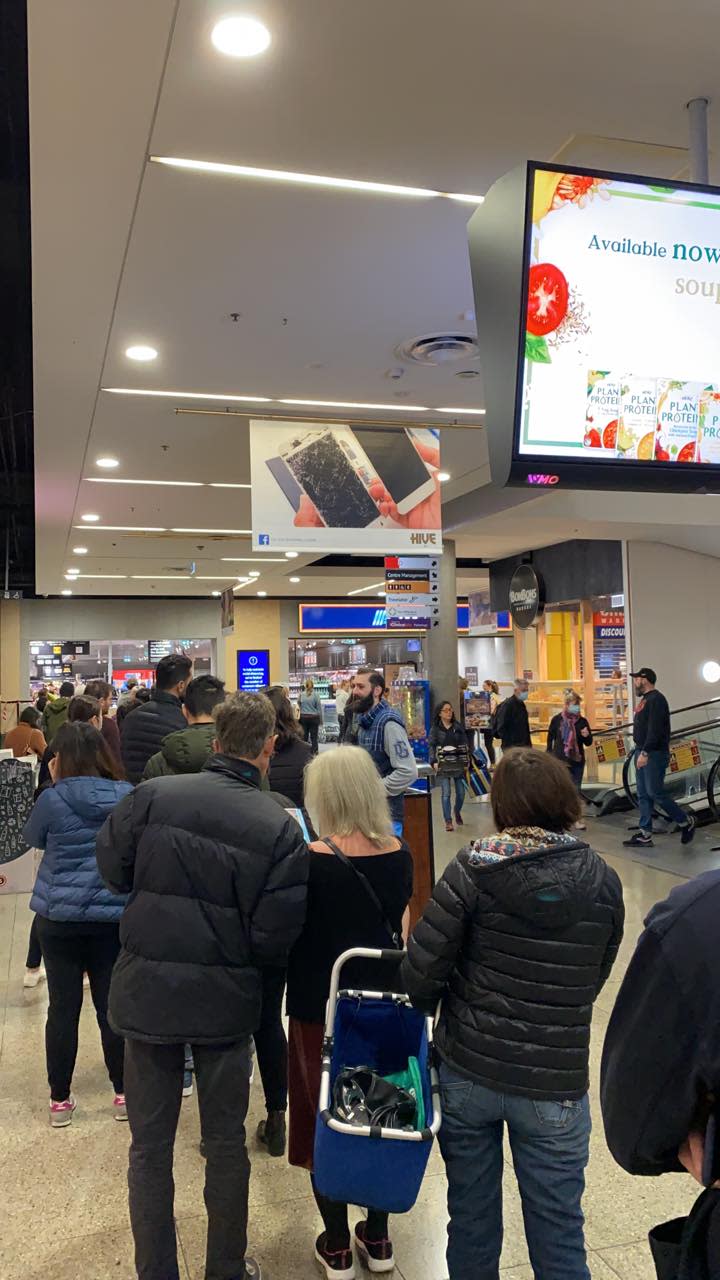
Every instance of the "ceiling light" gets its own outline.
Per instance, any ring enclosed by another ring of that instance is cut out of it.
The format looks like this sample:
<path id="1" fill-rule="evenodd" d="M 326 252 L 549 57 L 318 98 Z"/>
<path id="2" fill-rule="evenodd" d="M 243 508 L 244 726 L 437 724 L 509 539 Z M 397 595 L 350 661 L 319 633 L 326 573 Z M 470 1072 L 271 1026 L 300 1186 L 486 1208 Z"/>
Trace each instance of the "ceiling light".
<path id="1" fill-rule="evenodd" d="M 466 196 L 461 193 L 451 193 L 433 189 L 306 173 L 248 166 L 170 156 L 150 156 L 150 162 L 192 171 L 255 179 L 284 182 L 295 184 L 354 190 L 385 195 L 395 195 L 403 197 L 444 198 L 467 201 L 478 204 L 483 202 L 483 196 Z"/>
<path id="2" fill-rule="evenodd" d="M 440 413 L 458 415 L 478 415 L 483 416 L 487 413 L 485 409 L 471 408 L 444 407 L 435 409 L 434 411 Z"/>
<path id="3" fill-rule="evenodd" d="M 126 357 L 137 362 L 150 362 L 156 359 L 158 355 L 158 351 L 153 347 L 145 344 L 130 345 L 125 352 Z"/>
<path id="4" fill-rule="evenodd" d="M 383 590 L 377 593 L 378 597 L 379 598 L 383 598 L 386 596 L 386 592 L 387 591 Z"/>
<path id="5" fill-rule="evenodd" d="M 250 570 L 252 571 L 248 571 L 248 576 L 251 577 L 259 577 L 260 575 L 260 571 L 258 570 Z"/>
<path id="6" fill-rule="evenodd" d="M 701 669 L 701 673 L 705 681 L 709 683 L 717 683 L 720 679 L 720 663 L 711 660 L 704 663 Z"/>
<path id="7" fill-rule="evenodd" d="M 190 487 L 204 487 L 203 482 L 178 481 L 147 479 L 137 479 L 106 477 L 84 477 L 88 482 L 133 485 L 167 486 Z"/>
<path id="8" fill-rule="evenodd" d="M 73 555 L 83 555 L 87 554 L 88 550 L 86 547 L 79 546 L 73 548 L 72 551 Z"/>
<path id="9" fill-rule="evenodd" d="M 80 573 L 80 569 L 76 567 L 71 567 L 66 570 L 66 576 L 74 576 Z"/>
<path id="10" fill-rule="evenodd" d="M 417 411 L 422 412 L 429 411 L 427 406 L 400 404 L 386 404 L 359 402 L 340 402 L 321 400 L 289 398 L 279 399 L 279 403 L 290 405 L 350 409 L 377 410 L 401 412 Z"/>
<path id="11" fill-rule="evenodd" d="M 256 557 L 220 557 L 222 563 L 257 563 Z M 263 564 L 272 563 L 284 563 L 284 558 L 263 556 L 262 561 Z"/>
<path id="12" fill-rule="evenodd" d="M 92 531 L 140 532 L 147 533 L 168 533 L 167 529 L 163 527 L 135 526 L 122 526 L 96 525 Z M 84 526 L 72 526 L 77 529 L 84 528 Z M 100 517 L 92 517 L 97 520 Z"/>
<path id="13" fill-rule="evenodd" d="M 64 589 L 59 593 L 63 596 L 68 597 L 72 595 L 73 594 L 72 590 L 68 589 Z"/>
<path id="14" fill-rule="evenodd" d="M 213 590 L 211 593 L 212 597 L 220 597 L 222 593 L 221 592 L 217 590 Z"/>
<path id="15" fill-rule="evenodd" d="M 251 489 L 251 483 L 237 483 L 215 482 L 211 482 L 209 487 L 215 487 L 237 489 Z"/>
<path id="16" fill-rule="evenodd" d="M 285 552 L 285 558 L 290 559 L 298 558 L 299 553 L 296 551 L 290 550 Z"/>
<path id="17" fill-rule="evenodd" d="M 220 575 L 194 575 L 198 580 L 213 581 L 222 581 L 228 584 L 231 582 L 231 575 L 227 574 Z M 238 581 L 242 581 L 245 579 L 238 579 Z"/>
<path id="18" fill-rule="evenodd" d="M 100 519 L 100 515 L 93 513 L 88 513 L 81 516 L 81 520 L 87 523 L 97 523 Z"/>
<path id="19" fill-rule="evenodd" d="M 271 398 L 264 396 L 210 393 L 134 388 L 112 387 L 100 388 L 105 392 L 113 394 L 163 397 L 177 399 L 189 399 L 206 400 L 226 402 L 230 401 L 253 402 L 269 402 Z"/>
<path id="20" fill-rule="evenodd" d="M 267 596 L 267 592 L 263 590 L 259 590 L 261 591 L 257 591 L 257 596 L 260 597 L 265 597 Z"/>
<path id="21" fill-rule="evenodd" d="M 124 579 L 128 576 L 124 574 L 79 574 L 74 576 L 77 578 L 98 580 L 111 579 Z"/>
<path id="22" fill-rule="evenodd" d="M 297 584 L 301 581 L 300 577 L 297 576 L 293 576 L 289 578 L 290 583 Z"/>
<path id="23" fill-rule="evenodd" d="M 252 533 L 251 529 L 204 528 L 172 528 L 170 532 L 188 534 L 225 535 L 248 536 Z"/>
<path id="24" fill-rule="evenodd" d="M 77 571 L 74 573 L 66 573 L 64 576 L 67 581 L 75 581 L 79 575 Z"/>
<path id="25" fill-rule="evenodd" d="M 357 588 L 346 593 L 348 596 L 352 596 L 370 591 L 377 591 L 377 589 L 384 586 L 384 580 L 375 584 L 371 584 L 368 586 Z"/>
<path id="26" fill-rule="evenodd" d="M 443 471 L 439 471 L 437 474 L 437 478 L 440 483 L 444 483 L 450 480 L 451 476 L 449 472 Z"/>
<path id="27" fill-rule="evenodd" d="M 271 36 L 266 26 L 255 18 L 244 16 L 231 16 L 221 19 L 215 26 L 211 34 L 212 43 L 218 51 L 228 56 L 241 58 L 257 56 L 268 48 L 271 42 Z"/>
<path id="28" fill-rule="evenodd" d="M 178 574 L 162 575 L 151 574 L 147 575 L 130 575 L 133 580 L 149 580 L 153 581 L 162 580 L 186 580 L 190 579 L 195 575 L 187 574 Z"/>
<path id="29" fill-rule="evenodd" d="M 112 456 L 102 456 L 96 459 L 96 466 L 105 469 L 113 469 L 119 466 L 119 460 Z"/>

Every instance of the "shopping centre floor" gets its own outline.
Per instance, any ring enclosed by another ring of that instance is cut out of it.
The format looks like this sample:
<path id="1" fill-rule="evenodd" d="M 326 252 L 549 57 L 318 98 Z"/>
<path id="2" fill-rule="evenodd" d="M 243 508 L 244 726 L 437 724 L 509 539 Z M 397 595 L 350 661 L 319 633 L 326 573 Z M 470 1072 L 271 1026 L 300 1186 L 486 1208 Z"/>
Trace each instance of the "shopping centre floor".
<path id="1" fill-rule="evenodd" d="M 0 1277 L 5 1280 L 127 1280 L 135 1275 L 126 1194 L 128 1126 L 114 1122 L 110 1114 L 111 1093 L 101 1060 L 99 1039 L 88 994 L 82 1016 L 80 1053 L 74 1084 L 78 1107 L 72 1127 L 57 1132 L 49 1129 L 43 1044 L 46 986 L 25 992 L 22 982 L 29 921 L 26 896 L 0 897 L 0 1151 L 2 1155 L 2 1224 L 0 1228 Z M 627 818 L 620 814 L 607 821 L 589 821 L 589 838 L 620 873 L 625 889 L 627 929 L 620 957 L 595 1009 L 591 1069 L 595 1129 L 584 1204 L 591 1273 L 596 1280 L 652 1280 L 654 1274 L 646 1244 L 647 1230 L 654 1224 L 688 1211 L 699 1189 L 685 1175 L 669 1175 L 659 1179 L 632 1179 L 615 1165 L 605 1147 L 598 1104 L 598 1074 L 603 1037 L 618 986 L 649 906 L 666 895 L 678 881 L 720 863 L 720 854 L 710 853 L 714 838 L 720 843 L 720 827 L 700 831 L 690 853 L 681 853 L 678 836 L 660 837 L 654 850 L 621 850 Z M 263 1265 L 265 1280 L 300 1280 L 318 1275 L 311 1248 L 320 1225 L 305 1173 L 256 1151 L 251 1135 L 250 1243 Z M 440 1155 L 434 1150 L 416 1209 L 392 1222 L 398 1280 L 444 1280 L 445 1276 L 445 1183 Z M 204 1163 L 200 1156 L 197 1099 L 184 1102 L 175 1156 L 176 1210 L 182 1280 L 202 1280 L 205 1222 L 202 1195 Z M 518 1192 L 508 1163 L 505 1193 L 505 1243 L 501 1274 L 509 1280 L 532 1280 L 524 1239 Z M 463 840 L 447 834 L 436 824 L 436 855 L 438 875 Z M 489 829 L 488 805 L 466 805 L 466 833 L 475 835 Z M 258 1078 L 253 1085 L 248 1134 L 253 1135 L 263 1109 Z"/>

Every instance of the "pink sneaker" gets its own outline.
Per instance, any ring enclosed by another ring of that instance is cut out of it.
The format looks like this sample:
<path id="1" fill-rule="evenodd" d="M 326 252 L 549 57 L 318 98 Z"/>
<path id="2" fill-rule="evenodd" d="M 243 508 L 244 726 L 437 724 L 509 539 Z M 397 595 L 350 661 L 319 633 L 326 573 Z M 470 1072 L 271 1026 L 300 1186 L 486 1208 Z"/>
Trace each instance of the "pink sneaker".
<path id="1" fill-rule="evenodd" d="M 69 1126 L 72 1122 L 73 1114 L 76 1108 L 76 1102 L 71 1093 L 67 1100 L 61 1102 L 51 1101 L 49 1109 L 51 1127 L 57 1128 Z"/>
<path id="2" fill-rule="evenodd" d="M 125 1094 L 116 1094 L 113 1101 L 113 1116 L 116 1121 L 127 1121 L 128 1118 L 127 1113 Z"/>

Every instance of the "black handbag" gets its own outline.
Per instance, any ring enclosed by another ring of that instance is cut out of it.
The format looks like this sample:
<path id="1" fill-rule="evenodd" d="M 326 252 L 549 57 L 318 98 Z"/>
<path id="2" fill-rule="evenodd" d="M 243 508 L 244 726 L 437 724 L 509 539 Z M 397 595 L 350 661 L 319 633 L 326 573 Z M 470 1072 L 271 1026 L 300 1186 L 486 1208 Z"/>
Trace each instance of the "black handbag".
<path id="1" fill-rule="evenodd" d="M 390 1082 L 367 1067 L 344 1068 L 338 1074 L 333 1086 L 332 1114 L 337 1119 L 354 1126 L 375 1126 L 399 1130 L 413 1130 L 417 1104 L 416 1098 L 407 1090 Z"/>
<path id="2" fill-rule="evenodd" d="M 368 897 L 372 902 L 379 914 L 383 926 L 389 938 L 389 948 L 400 951 L 404 950 L 402 938 L 398 930 L 394 930 L 386 915 L 379 899 L 368 879 L 354 864 L 353 860 L 347 857 L 332 840 L 326 837 L 321 837 L 322 843 L 326 844 L 332 852 L 352 873 L 361 883 Z"/>

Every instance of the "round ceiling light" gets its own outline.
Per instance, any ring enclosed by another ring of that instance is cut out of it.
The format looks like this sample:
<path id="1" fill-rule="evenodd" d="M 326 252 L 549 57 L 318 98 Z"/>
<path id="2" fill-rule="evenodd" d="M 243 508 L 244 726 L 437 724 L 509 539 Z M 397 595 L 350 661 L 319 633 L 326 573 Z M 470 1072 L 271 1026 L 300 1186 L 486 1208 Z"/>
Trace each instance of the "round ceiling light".
<path id="1" fill-rule="evenodd" d="M 285 558 L 291 559 L 298 558 L 299 553 L 296 551 L 285 551 Z"/>
<path id="2" fill-rule="evenodd" d="M 443 471 L 439 471 L 437 474 L 437 478 L 440 483 L 445 483 L 451 479 L 450 473 Z"/>
<path id="3" fill-rule="evenodd" d="M 68 597 L 72 595 L 72 590 L 68 589 L 64 589 L 59 593 L 63 596 Z"/>
<path id="4" fill-rule="evenodd" d="M 289 579 L 290 583 L 296 584 L 300 583 L 301 579 L 297 576 L 291 576 Z"/>
<path id="5" fill-rule="evenodd" d="M 127 348 L 125 352 L 126 357 L 137 362 L 150 362 L 156 359 L 158 355 L 158 350 L 149 345 L 143 344 L 136 344 Z"/>
<path id="6" fill-rule="evenodd" d="M 88 523 L 96 523 L 100 521 L 100 515 L 93 513 L 82 514 L 81 519 L 82 521 Z"/>
<path id="7" fill-rule="evenodd" d="M 84 555 L 88 553 L 88 549 L 85 547 L 75 547 L 71 550 L 73 555 Z"/>
<path id="8" fill-rule="evenodd" d="M 717 683 L 720 679 L 720 663 L 711 660 L 704 663 L 701 670 L 701 673 L 705 681 L 709 683 Z"/>
<path id="9" fill-rule="evenodd" d="M 118 459 L 110 455 L 107 455 L 96 458 L 96 466 L 103 469 L 115 469 L 120 465 Z"/>
<path id="10" fill-rule="evenodd" d="M 263 590 L 257 592 L 257 596 L 260 597 L 265 597 L 267 596 L 267 592 Z"/>
<path id="11" fill-rule="evenodd" d="M 221 592 L 219 591 L 215 590 L 211 592 L 212 597 L 219 597 L 221 596 Z"/>
<path id="12" fill-rule="evenodd" d="M 213 44 L 218 51 L 228 56 L 238 58 L 254 57 L 264 52 L 271 44 L 271 35 L 266 26 L 257 19 L 246 16 L 229 16 L 220 20 L 213 29 L 211 37 Z"/>

